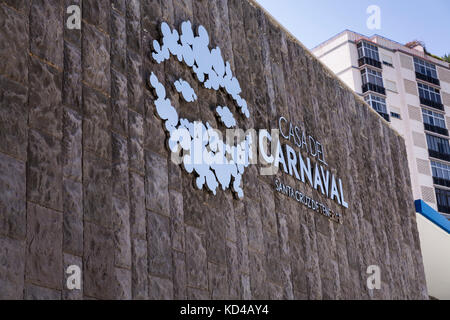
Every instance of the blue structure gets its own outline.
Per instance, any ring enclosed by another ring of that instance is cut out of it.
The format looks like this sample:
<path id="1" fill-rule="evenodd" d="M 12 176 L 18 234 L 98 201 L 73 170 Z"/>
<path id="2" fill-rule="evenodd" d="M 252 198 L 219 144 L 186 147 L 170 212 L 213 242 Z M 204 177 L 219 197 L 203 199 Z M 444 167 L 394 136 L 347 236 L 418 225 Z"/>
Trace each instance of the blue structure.
<path id="1" fill-rule="evenodd" d="M 432 222 L 443 230 L 450 234 L 450 221 L 445 218 L 435 210 L 428 205 L 422 200 L 416 200 L 415 203 L 416 212 L 419 213 L 426 218 Z"/>

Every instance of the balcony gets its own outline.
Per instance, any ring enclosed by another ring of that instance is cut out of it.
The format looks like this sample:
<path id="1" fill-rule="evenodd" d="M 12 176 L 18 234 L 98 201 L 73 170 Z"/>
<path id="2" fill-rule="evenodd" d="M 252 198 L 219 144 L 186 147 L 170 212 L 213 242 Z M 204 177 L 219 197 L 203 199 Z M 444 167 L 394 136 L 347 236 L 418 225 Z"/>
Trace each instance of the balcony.
<path id="1" fill-rule="evenodd" d="M 390 116 L 388 114 L 378 111 L 377 112 L 378 114 L 383 117 L 386 121 L 390 122 Z"/>
<path id="2" fill-rule="evenodd" d="M 367 83 L 362 86 L 362 92 L 365 93 L 369 91 L 375 92 L 384 95 L 386 95 L 386 91 L 385 88 L 371 83 Z"/>
<path id="3" fill-rule="evenodd" d="M 442 160 L 450 162 L 450 154 L 444 153 L 439 152 L 434 150 L 428 149 L 429 155 L 431 157 Z"/>
<path id="4" fill-rule="evenodd" d="M 434 184 L 450 188 L 450 180 L 434 177 L 433 176 L 433 180 Z"/>
<path id="5" fill-rule="evenodd" d="M 359 67 L 361 67 L 365 65 L 369 65 L 375 67 L 379 69 L 382 69 L 382 64 L 381 62 L 368 57 L 362 57 L 358 59 Z"/>
<path id="6" fill-rule="evenodd" d="M 444 105 L 442 103 L 438 103 L 434 101 L 430 100 L 420 97 L 420 102 L 423 106 L 424 105 L 443 111 L 444 111 Z"/>
<path id="7" fill-rule="evenodd" d="M 423 73 L 416 72 L 416 78 L 420 80 L 425 81 L 427 82 L 435 85 L 440 86 L 440 81 L 438 79 L 431 77 L 427 75 L 421 74 Z"/>
<path id="8" fill-rule="evenodd" d="M 439 134 L 447 136 L 449 136 L 449 133 L 447 129 L 440 127 L 432 125 L 425 123 L 424 122 L 424 126 L 425 130 Z"/>

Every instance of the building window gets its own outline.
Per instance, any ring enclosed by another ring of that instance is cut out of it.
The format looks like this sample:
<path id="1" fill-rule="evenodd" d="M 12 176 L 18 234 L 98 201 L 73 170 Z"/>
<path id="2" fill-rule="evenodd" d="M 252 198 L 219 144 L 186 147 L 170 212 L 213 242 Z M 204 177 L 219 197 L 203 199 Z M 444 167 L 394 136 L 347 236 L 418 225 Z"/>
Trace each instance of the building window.
<path id="1" fill-rule="evenodd" d="M 362 41 L 357 44 L 357 46 L 359 58 L 358 62 L 360 67 L 366 65 L 370 65 L 380 69 L 382 68 L 382 65 L 380 61 L 380 55 L 379 57 L 378 47 Z"/>
<path id="2" fill-rule="evenodd" d="M 448 187 L 450 187 L 450 166 L 445 164 L 433 161 L 431 161 L 431 166 L 432 170 L 433 180 L 435 184 L 442 185 Z"/>
<path id="3" fill-rule="evenodd" d="M 433 101 L 437 103 L 441 103 L 441 98 L 439 89 L 426 85 L 427 84 L 418 83 L 419 92 L 419 96 L 431 101 Z"/>
<path id="4" fill-rule="evenodd" d="M 429 76 L 436 79 L 438 79 L 435 65 L 434 65 L 416 57 L 414 57 L 414 59 L 415 71 L 421 73 L 421 74 Z"/>
<path id="5" fill-rule="evenodd" d="M 443 107 L 439 89 L 432 87 L 422 83 L 418 83 L 419 95 L 421 103 L 422 104 L 433 107 L 438 109 L 443 110 Z"/>
<path id="6" fill-rule="evenodd" d="M 447 131 L 444 115 L 426 109 L 422 109 L 422 112 L 425 130 L 448 136 L 448 129 Z"/>
<path id="7" fill-rule="evenodd" d="M 379 62 L 380 62 L 378 47 L 374 45 L 369 44 L 369 43 L 363 41 L 358 43 L 357 48 L 358 46 L 358 50 L 359 58 L 367 57 Z"/>
<path id="8" fill-rule="evenodd" d="M 374 84 L 378 86 L 383 87 L 383 82 L 382 73 L 368 68 L 366 68 L 361 71 L 363 85 L 369 83 Z"/>
<path id="9" fill-rule="evenodd" d="M 428 149 L 430 157 L 431 157 L 447 161 L 450 161 L 450 147 L 448 139 L 446 139 L 435 136 L 428 134 L 426 134 L 427 143 L 428 145 Z"/>
<path id="10" fill-rule="evenodd" d="M 397 113 L 393 112 L 391 112 L 391 117 L 394 118 L 402 120 L 401 119 L 401 115 Z"/>
<path id="11" fill-rule="evenodd" d="M 392 57 L 387 55 L 381 54 L 381 59 L 384 65 L 386 65 L 393 68 L 394 67 L 393 65 L 393 61 Z"/>
<path id="12" fill-rule="evenodd" d="M 364 98 L 367 103 L 384 118 L 386 119 L 384 120 L 390 121 L 389 116 L 387 112 L 386 101 L 384 98 L 374 95 L 368 94 L 370 95 L 365 96 Z"/>
<path id="13" fill-rule="evenodd" d="M 424 123 L 428 124 L 442 128 L 446 128 L 446 125 L 444 115 L 426 109 L 422 109 L 423 119 L 424 119 Z"/>
<path id="14" fill-rule="evenodd" d="M 385 89 L 383 83 L 382 73 L 368 68 L 365 68 L 361 70 L 362 83 L 363 83 L 362 89 L 363 93 L 367 92 L 368 91 L 372 91 L 385 95 Z"/>
<path id="15" fill-rule="evenodd" d="M 438 211 L 444 213 L 450 213 L 450 191 L 440 189 L 436 188 L 436 195 L 437 201 Z"/>

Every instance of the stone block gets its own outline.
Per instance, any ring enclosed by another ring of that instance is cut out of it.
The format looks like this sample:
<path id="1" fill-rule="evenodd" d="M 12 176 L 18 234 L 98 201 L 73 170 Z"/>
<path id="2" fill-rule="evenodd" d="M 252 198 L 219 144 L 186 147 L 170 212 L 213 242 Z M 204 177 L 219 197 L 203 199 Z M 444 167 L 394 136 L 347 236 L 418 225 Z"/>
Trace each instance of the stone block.
<path id="1" fill-rule="evenodd" d="M 127 85 L 128 89 L 128 101 L 129 107 L 142 115 L 144 114 L 144 97 L 143 88 L 144 84 L 143 77 L 143 72 L 142 59 L 140 55 L 136 54 L 131 51 L 127 51 L 127 77 L 128 81 Z"/>
<path id="2" fill-rule="evenodd" d="M 246 217 L 240 217 L 238 212 L 237 214 L 236 220 L 237 240 L 237 250 L 238 268 L 240 272 L 247 273 L 249 272 L 249 247 L 248 236 L 247 221 Z M 243 205 L 242 208 L 243 211 Z"/>
<path id="3" fill-rule="evenodd" d="M 209 296 L 209 292 L 207 290 L 191 288 L 188 287 L 187 292 L 187 300 L 193 300 L 197 301 L 206 300 L 210 300 Z"/>
<path id="4" fill-rule="evenodd" d="M 175 250 L 184 251 L 185 249 L 185 231 L 184 220 L 183 201 L 183 197 L 181 193 L 173 190 L 169 190 L 170 207 L 171 215 L 170 223 L 171 223 L 171 233 L 172 246 Z"/>
<path id="5" fill-rule="evenodd" d="M 116 285 L 114 265 L 114 239 L 113 232 L 109 229 L 89 223 L 85 222 L 84 227 L 84 249 L 83 264 L 84 295 L 99 299 L 111 299 L 115 297 L 115 291 Z"/>
<path id="6" fill-rule="evenodd" d="M 235 243 L 228 241 L 226 243 L 226 255 L 227 277 L 227 284 L 228 292 L 227 294 L 229 299 L 239 299 L 241 291 L 240 282 L 240 274 L 238 258 L 237 254 L 237 248 Z"/>
<path id="7" fill-rule="evenodd" d="M 127 47 L 126 26 L 126 22 L 125 17 L 118 13 L 119 12 L 112 11 L 111 18 L 111 31 L 112 29 L 111 38 L 111 64 L 114 68 L 120 72 L 125 73 L 127 65 L 126 57 Z"/>
<path id="8" fill-rule="evenodd" d="M 27 300 L 61 300 L 61 291 L 56 290 L 34 285 L 32 284 L 26 284 L 24 292 L 24 299 Z"/>
<path id="9" fill-rule="evenodd" d="M 119 268 L 115 268 L 115 281 L 117 286 L 116 289 L 116 294 L 115 299 L 120 300 L 131 300 L 132 296 L 132 274 L 130 270 L 126 269 Z"/>
<path id="10" fill-rule="evenodd" d="M 277 283 L 275 284 L 281 285 L 281 266 L 282 264 L 280 252 L 280 248 L 277 236 L 271 233 L 264 230 L 263 233 L 263 241 L 265 256 L 265 260 L 264 265 L 266 273 L 267 279 L 272 282 Z"/>
<path id="11" fill-rule="evenodd" d="M 167 160 L 159 155 L 149 151 L 146 151 L 145 155 L 146 165 L 145 187 L 146 197 L 146 208 L 152 211 L 169 216 L 169 210 L 168 177 L 168 171 Z"/>
<path id="12" fill-rule="evenodd" d="M 170 231 L 170 218 L 150 212 L 147 213 L 147 229 L 149 269 L 150 274 L 157 276 L 171 278 L 172 276 L 172 255 Z"/>
<path id="13" fill-rule="evenodd" d="M 273 233 L 277 233 L 277 217 L 275 209 L 275 203 L 272 188 L 270 185 L 263 183 L 265 184 L 261 184 L 260 195 L 261 199 L 265 199 L 261 204 L 261 218 L 264 228 Z M 282 208 L 278 208 L 278 210 L 282 210 Z"/>
<path id="14" fill-rule="evenodd" d="M 118 72 L 112 70 L 111 73 L 111 95 L 112 125 L 112 130 L 124 136 L 128 136 L 128 107 L 127 84 L 127 80 L 125 76 Z"/>
<path id="15" fill-rule="evenodd" d="M 187 282 L 188 286 L 191 286 L 197 288 L 202 288 L 206 290 L 208 287 L 207 260 L 207 256 L 205 243 L 204 236 L 200 231 L 196 229 L 191 227 L 186 227 L 186 262 Z M 189 293 L 188 298 L 189 300 Z"/>
<path id="16" fill-rule="evenodd" d="M 135 112 L 130 111 L 128 114 L 129 118 L 128 122 L 129 134 L 129 144 L 128 148 L 129 154 L 129 166 L 139 172 L 144 172 L 144 148 L 143 144 L 144 136 L 143 138 L 144 130 L 143 126 L 144 122 L 143 117 L 139 114 Z"/>
<path id="17" fill-rule="evenodd" d="M 130 230 L 132 238 L 146 239 L 146 225 L 147 227 L 146 218 L 147 216 L 145 206 L 145 197 L 144 178 L 134 172 L 130 172 L 130 225 Z"/>
<path id="18" fill-rule="evenodd" d="M 83 13 L 83 17 L 89 24 L 93 25 L 102 31 L 102 32 L 109 33 L 110 19 L 110 13 L 111 9 L 109 0 L 84 0 L 82 4 Z"/>
<path id="19" fill-rule="evenodd" d="M 252 297 L 252 299 L 262 300 L 270 298 L 269 297 L 268 289 L 266 285 L 267 281 L 267 276 L 264 267 L 264 258 L 259 254 L 255 252 L 249 251 L 250 286 Z"/>
<path id="20" fill-rule="evenodd" d="M 173 284 L 171 280 L 152 276 L 149 276 L 149 293 L 150 291 L 149 298 L 151 300 L 173 300 L 174 293 L 173 292 Z"/>
<path id="21" fill-rule="evenodd" d="M 126 0 L 112 0 L 111 3 L 112 8 L 123 14 L 125 14 L 126 10 Z"/>
<path id="22" fill-rule="evenodd" d="M 214 264 L 215 263 L 208 263 L 209 283 L 208 281 L 209 286 L 210 298 L 214 300 L 224 300 L 228 299 L 228 287 L 227 272 L 226 267 Z"/>
<path id="23" fill-rule="evenodd" d="M 28 131 L 27 127 L 28 123 L 28 108 L 27 104 L 28 96 L 28 90 L 15 82 L 8 79 L 0 75 L 0 150 L 22 160 L 26 160 L 27 156 L 28 135 Z"/>
<path id="24" fill-rule="evenodd" d="M 137 0 L 131 0 L 126 2 L 126 24 L 127 44 L 127 48 L 132 50 L 139 53 L 142 47 L 141 42 L 141 1 Z"/>
<path id="25" fill-rule="evenodd" d="M 154 104 L 154 100 L 150 98 L 146 98 L 145 103 L 146 109 L 146 113 L 144 127 L 144 145 L 146 149 L 149 149 L 160 154 L 163 154 L 167 152 L 166 143 L 166 136 L 164 126 L 162 121 L 155 115 L 156 109 Z"/>
<path id="26" fill-rule="evenodd" d="M 25 260 L 25 241 L 10 239 L 12 238 L 0 237 L 0 299 L 5 300 L 17 300 L 23 298 L 24 284 Z"/>
<path id="27" fill-rule="evenodd" d="M 29 11 L 30 7 L 30 1 L 28 0 L 5 0 L 4 2 L 9 6 L 15 9 L 20 12 L 25 14 Z"/>
<path id="28" fill-rule="evenodd" d="M 141 4 L 142 15 L 141 22 L 143 30 L 147 31 L 151 31 L 155 37 L 160 34 L 158 32 L 159 23 L 158 23 L 161 18 L 161 6 L 159 2 L 155 0 L 146 1 Z"/>
<path id="29" fill-rule="evenodd" d="M 186 258 L 185 253 L 174 251 L 173 254 L 173 288 L 174 294 L 173 298 L 177 300 L 182 300 L 187 298 L 186 287 L 187 283 L 186 264 Z"/>
<path id="30" fill-rule="evenodd" d="M 94 27 L 88 24 L 83 24 L 82 51 L 82 56 L 83 80 L 95 88 L 109 95 L 110 91 L 110 82 L 111 78 L 110 73 L 110 40 L 109 36 L 99 31 Z M 92 4 L 98 7 L 91 13 L 94 17 L 94 12 L 102 9 L 95 3 L 103 3 L 107 1 L 103 0 L 99 1 L 90 0 L 83 3 L 83 13 L 88 12 L 89 4 Z M 104 11 L 109 14 L 110 10 L 108 9 Z M 85 19 L 90 18 L 85 16 Z"/>
<path id="31" fill-rule="evenodd" d="M 131 268 L 131 253 L 130 230 L 130 222 L 129 204 L 128 200 L 124 200 L 120 198 L 114 197 L 112 199 L 113 205 L 112 205 L 114 224 L 113 223 L 114 231 L 115 262 L 116 266 L 124 268 Z"/>
<path id="32" fill-rule="evenodd" d="M 143 240 L 133 239 L 132 242 L 132 295 L 133 299 L 148 299 L 149 286 L 148 275 L 148 259 L 147 255 L 148 251 L 147 246 L 147 240 Z"/>
<path id="33" fill-rule="evenodd" d="M 111 114 L 110 100 L 104 95 L 95 90 L 85 86 L 83 89 L 83 104 L 84 110 L 83 133 L 83 147 L 96 154 L 100 157 L 107 160 L 111 160 L 111 134 L 110 130 Z"/>
<path id="34" fill-rule="evenodd" d="M 67 108 L 64 108 L 63 115 L 63 129 L 62 152 L 63 176 L 77 181 L 81 181 L 82 177 L 82 116 L 77 112 Z"/>
<path id="35" fill-rule="evenodd" d="M 34 204 L 29 202 L 27 209 L 27 246 L 26 269 L 25 279 L 41 286 L 58 290 L 62 290 L 62 273 L 61 273 L 63 262 L 62 252 L 63 232 L 62 228 L 63 224 L 63 220 L 62 213 L 51 210 Z"/>
<path id="36" fill-rule="evenodd" d="M 62 137 L 62 74 L 57 70 L 34 57 L 31 57 L 29 67 L 29 81 L 30 85 L 29 108 L 29 125 L 57 137 Z"/>
<path id="37" fill-rule="evenodd" d="M 261 217 L 259 211 L 259 207 L 258 203 L 256 203 L 250 200 L 245 200 L 245 206 L 247 217 L 247 228 L 248 246 L 253 249 L 262 252 L 264 243 L 263 240 L 263 234 Z"/>
<path id="38" fill-rule="evenodd" d="M 225 248 L 226 238 L 225 220 L 223 214 L 214 210 L 207 213 L 207 222 L 206 235 L 207 251 L 208 261 L 213 262 L 217 264 L 226 265 L 226 252 Z"/>
<path id="39" fill-rule="evenodd" d="M 72 108 L 76 110 L 81 111 L 82 99 L 82 71 L 81 52 L 79 48 L 68 42 L 64 42 L 64 64 L 63 79 L 62 100 L 64 105 Z"/>
<path id="40" fill-rule="evenodd" d="M 71 180 L 64 179 L 63 184 L 63 247 L 64 251 L 70 253 L 81 256 L 83 252 L 83 197 L 82 184 Z"/>
<path id="41" fill-rule="evenodd" d="M 6 75 L 14 80 L 22 83 L 26 83 L 28 79 L 28 66 L 29 30 L 28 17 L 21 14 L 2 4 L 0 7 L 0 19 L 1 23 L 0 32 L 0 37 L 2 40 L 2 44 L 0 47 L 0 73 Z M 14 5 L 18 5 L 19 1 L 15 1 Z"/>
<path id="42" fill-rule="evenodd" d="M 63 65 L 63 10 L 61 1 L 55 0 L 46 1 L 45 0 L 32 1 L 30 16 L 30 49 L 32 53 L 62 69 Z"/>
<path id="43" fill-rule="evenodd" d="M 83 188 L 84 218 L 85 220 L 98 224 L 107 228 L 111 227 L 113 223 L 112 204 L 111 166 L 110 164 L 96 158 L 86 153 L 83 160 Z"/>
<path id="44" fill-rule="evenodd" d="M 26 235 L 26 175 L 25 164 L 15 159 L 0 153 L 0 234 L 11 237 L 24 239 Z"/>
<path id="45" fill-rule="evenodd" d="M 27 199 L 31 201 L 62 212 L 62 168 L 61 145 L 61 141 L 52 136 L 34 130 L 30 130 L 29 135 L 29 140 L 27 176 Z"/>
<path id="46" fill-rule="evenodd" d="M 113 132 L 112 135 L 112 173 L 113 193 L 123 198 L 128 198 L 129 190 L 128 151 L 128 144 L 127 139 Z"/>
<path id="47" fill-rule="evenodd" d="M 89 87 L 85 86 L 83 88 L 83 105 L 84 117 L 95 122 L 99 126 L 103 128 L 108 128 L 111 121 L 111 112 L 109 103 L 109 99 L 103 94 Z"/>

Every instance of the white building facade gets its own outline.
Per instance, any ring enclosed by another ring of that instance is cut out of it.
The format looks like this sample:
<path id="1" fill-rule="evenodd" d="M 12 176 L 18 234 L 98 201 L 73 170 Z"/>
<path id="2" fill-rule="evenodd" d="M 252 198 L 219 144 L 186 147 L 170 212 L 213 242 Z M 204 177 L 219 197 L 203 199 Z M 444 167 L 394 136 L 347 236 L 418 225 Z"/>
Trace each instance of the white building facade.
<path id="1" fill-rule="evenodd" d="M 450 146 L 449 142 L 450 116 L 450 64 L 427 55 L 421 46 L 412 49 L 393 41 L 377 35 L 370 37 L 346 30 L 311 50 L 315 55 L 388 122 L 405 139 L 414 199 L 421 199 L 445 216 L 450 220 Z"/>

